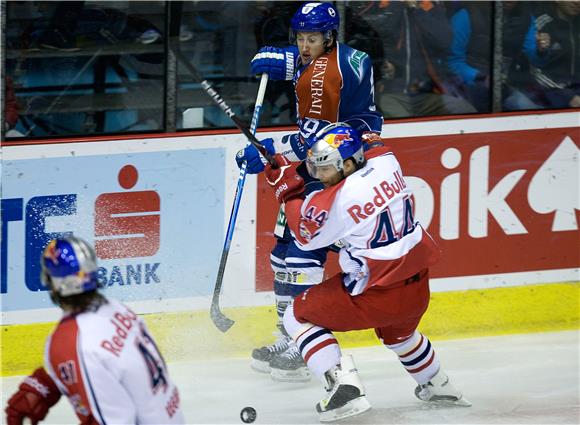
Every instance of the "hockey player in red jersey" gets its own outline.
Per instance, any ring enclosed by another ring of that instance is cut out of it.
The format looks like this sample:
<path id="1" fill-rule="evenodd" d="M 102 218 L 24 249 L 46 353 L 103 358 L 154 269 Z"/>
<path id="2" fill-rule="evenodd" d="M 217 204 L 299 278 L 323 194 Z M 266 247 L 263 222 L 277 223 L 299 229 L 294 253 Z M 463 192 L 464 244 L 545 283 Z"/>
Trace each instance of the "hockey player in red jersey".
<path id="1" fill-rule="evenodd" d="M 380 134 L 383 118 L 376 110 L 374 99 L 374 86 L 371 60 L 367 54 L 337 42 L 339 14 L 331 3 L 304 3 L 297 11 L 291 21 L 291 46 L 285 48 L 264 47 L 254 57 L 251 68 L 253 74 L 268 73 L 272 80 L 293 80 L 296 94 L 298 133 L 286 135 L 276 140 L 269 138 L 262 142 L 270 154 L 281 153 L 291 161 L 303 161 L 313 135 L 330 122 L 345 121 L 373 141 Z M 281 318 L 288 303 L 296 296 L 311 286 L 322 282 L 328 248 L 324 247 L 310 251 L 304 251 L 295 242 L 285 225 L 284 210 L 281 206 L 275 231 L 277 242 L 271 253 L 270 260 L 274 275 L 274 291 L 278 316 Z M 270 372 L 273 379 L 288 381 L 304 381 L 310 379 L 310 375 L 296 347 L 285 333 L 280 321 L 279 326 L 283 333 L 275 343 L 255 350 L 252 354 L 252 368 L 264 372 Z M 252 145 L 238 153 L 236 159 L 239 165 L 247 160 L 249 174 L 263 172 L 265 160 Z M 298 169 L 306 181 L 307 192 L 321 187 L 320 183 L 309 177 L 303 165 Z"/>
<path id="2" fill-rule="evenodd" d="M 166 365 L 144 322 L 130 309 L 116 300 L 106 298 L 98 292 L 96 255 L 92 247 L 82 239 L 71 236 L 53 240 L 48 244 L 41 258 L 43 283 L 49 288 L 51 298 L 64 312 L 63 317 L 47 341 L 44 366 L 37 369 L 21 383 L 17 392 L 9 399 L 5 410 L 7 425 L 21 425 L 26 417 L 34 424 L 43 420 L 52 406 L 57 403 L 62 393 L 68 398 L 81 424 L 185 424 L 180 403 L 178 389 L 169 377 Z"/>
<path id="3" fill-rule="evenodd" d="M 419 399 L 430 402 L 442 402 L 466 406 L 471 405 L 451 383 L 427 337 L 416 329 L 429 304 L 429 268 L 439 259 L 440 251 L 430 236 L 414 218 L 413 193 L 406 183 L 398 161 L 389 147 L 379 147 L 365 153 L 362 141 L 356 130 L 345 123 L 336 123 L 323 128 L 315 137 L 306 161 L 309 173 L 323 183 L 325 188 L 304 196 L 304 182 L 293 164 L 280 155 L 275 156 L 280 167 L 266 166 L 265 175 L 279 202 L 285 202 L 288 225 L 303 249 L 314 250 L 339 240 L 345 244 L 340 253 L 341 273 L 303 292 L 286 309 L 283 319 L 285 329 L 295 342 L 312 373 L 323 380 L 327 394 L 316 406 L 322 423 L 356 415 L 371 408 L 351 356 L 343 356 L 332 331 L 347 331 L 373 328 L 383 344 L 397 354 L 402 365 L 417 383 L 415 394 Z"/>

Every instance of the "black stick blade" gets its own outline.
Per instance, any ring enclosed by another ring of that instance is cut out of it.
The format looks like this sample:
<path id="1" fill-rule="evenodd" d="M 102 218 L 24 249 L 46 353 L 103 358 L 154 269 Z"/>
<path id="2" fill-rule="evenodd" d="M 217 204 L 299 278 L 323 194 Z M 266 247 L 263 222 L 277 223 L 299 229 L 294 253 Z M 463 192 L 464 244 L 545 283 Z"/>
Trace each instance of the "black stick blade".
<path id="1" fill-rule="evenodd" d="M 213 322 L 217 328 L 221 331 L 225 333 L 232 327 L 235 322 L 224 315 L 220 310 L 217 304 L 212 303 L 210 311 L 210 316 Z"/>

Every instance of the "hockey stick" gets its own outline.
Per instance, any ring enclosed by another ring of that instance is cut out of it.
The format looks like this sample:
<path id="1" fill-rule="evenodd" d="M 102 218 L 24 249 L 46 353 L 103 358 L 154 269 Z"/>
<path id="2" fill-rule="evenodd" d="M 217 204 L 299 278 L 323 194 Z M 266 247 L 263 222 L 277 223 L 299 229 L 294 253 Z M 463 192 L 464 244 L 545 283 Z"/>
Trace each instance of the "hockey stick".
<path id="1" fill-rule="evenodd" d="M 272 166 L 273 168 L 277 168 L 277 164 L 273 157 L 257 139 L 254 134 L 256 129 L 267 84 L 268 78 L 268 74 L 263 74 L 261 79 L 250 129 L 240 120 L 207 80 L 203 78 L 195 68 L 179 50 L 174 51 L 176 56 L 184 65 L 192 76 L 201 86 L 210 97 L 232 120 L 237 127 L 246 137 L 249 143 L 253 144 Z M 247 163 L 244 162 L 241 167 L 234 201 L 223 248 L 210 309 L 210 316 L 213 322 L 220 331 L 225 332 L 233 325 L 234 321 L 230 319 L 221 312 L 219 305 L 219 298 L 228 255 L 238 210 L 245 181 Z"/>
<path id="2" fill-rule="evenodd" d="M 245 135 L 249 142 L 255 146 L 258 150 L 275 169 L 278 166 L 275 160 L 250 130 L 246 124 L 240 120 L 219 94 L 206 79 L 203 78 L 195 68 L 181 52 L 177 50 L 175 53 L 177 57 L 183 64 L 196 81 L 201 84 L 202 88 L 210 97 L 231 119 L 239 130 Z M 262 82 L 264 78 L 264 74 L 262 74 Z M 253 117 L 251 121 L 255 121 Z M 256 112 L 254 111 L 254 116 Z"/>
<path id="3" fill-rule="evenodd" d="M 246 174 L 247 163 L 244 161 L 240 170 L 233 204 L 228 225 L 224 246 L 222 252 L 211 304 L 210 312 L 210 316 L 214 324 L 220 331 L 226 332 L 235 322 L 222 313 L 219 306 L 219 300 L 227 259 L 229 252 L 234 229 L 241 200 Z M 268 74 L 262 74 L 261 82 L 259 87 L 250 129 L 250 134 L 254 137 L 258 123 L 264 97 L 268 80 Z"/>
<path id="4" fill-rule="evenodd" d="M 236 115 L 211 84 L 200 75 L 195 68 L 180 51 L 176 49 L 174 53 L 187 69 L 191 75 L 220 109 L 229 117 L 248 140 L 264 157 L 275 169 L 278 165 L 272 156 L 254 135 L 256 131 L 268 80 L 268 74 L 262 74 L 251 125 L 250 130 Z M 234 325 L 234 321 L 221 312 L 219 300 L 227 261 L 239 207 L 246 178 L 246 169 L 247 165 L 244 161 L 241 167 L 233 205 L 225 240 L 212 297 L 210 311 L 211 320 L 220 331 L 225 332 Z"/>

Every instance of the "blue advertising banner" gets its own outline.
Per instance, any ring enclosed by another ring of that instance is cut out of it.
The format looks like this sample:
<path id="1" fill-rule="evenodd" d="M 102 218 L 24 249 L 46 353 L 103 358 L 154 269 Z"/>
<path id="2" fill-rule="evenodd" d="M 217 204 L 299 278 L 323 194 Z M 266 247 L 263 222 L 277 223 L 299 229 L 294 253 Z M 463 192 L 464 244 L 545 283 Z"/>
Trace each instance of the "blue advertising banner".
<path id="1" fill-rule="evenodd" d="M 124 301 L 138 301 L 210 295 L 212 291 L 224 235 L 224 193 L 225 189 L 224 148 L 135 153 L 77 156 L 50 158 L 7 160 L 2 161 L 0 297 L 3 312 L 54 307 L 41 283 L 39 256 L 50 239 L 67 234 L 75 234 L 95 245 L 100 267 L 99 278 L 108 294 Z"/>

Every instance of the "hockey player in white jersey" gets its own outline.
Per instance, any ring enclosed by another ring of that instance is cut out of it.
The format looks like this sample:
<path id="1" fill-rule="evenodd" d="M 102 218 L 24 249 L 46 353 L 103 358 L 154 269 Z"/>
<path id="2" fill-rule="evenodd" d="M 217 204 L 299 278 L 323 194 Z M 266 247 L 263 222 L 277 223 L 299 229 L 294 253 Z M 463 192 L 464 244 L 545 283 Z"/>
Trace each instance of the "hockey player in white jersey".
<path id="1" fill-rule="evenodd" d="M 417 383 L 415 394 L 419 399 L 429 402 L 442 402 L 466 406 L 471 405 L 452 384 L 440 365 L 439 359 L 427 337 L 416 329 L 429 304 L 429 268 L 440 258 L 440 251 L 430 236 L 414 218 L 413 194 L 406 183 L 396 157 L 387 147 L 378 147 L 365 153 L 362 141 L 356 130 L 345 123 L 334 123 L 317 132 L 314 144 L 309 148 L 306 162 L 309 173 L 323 183 L 326 188 L 303 196 L 304 181 L 296 171 L 296 166 L 280 155 L 275 155 L 279 168 L 265 167 L 266 180 L 273 187 L 277 200 L 285 203 L 288 225 L 303 249 L 310 250 L 330 245 L 339 239 L 344 245 L 338 256 L 342 272 L 300 294 L 286 310 L 283 321 L 286 330 L 296 343 L 311 372 L 322 380 L 327 393 L 316 407 L 322 422 L 333 421 L 363 413 L 371 407 L 351 356 L 343 356 L 332 331 L 347 331 L 373 328 L 383 344 L 397 354 L 402 365 Z"/>
<path id="2" fill-rule="evenodd" d="M 21 383 L 18 390 L 9 400 L 5 410 L 8 425 L 21 425 L 26 417 L 34 424 L 44 419 L 51 407 L 56 404 L 62 394 L 68 398 L 81 424 L 180 424 L 185 423 L 180 404 L 179 392 L 169 375 L 165 362 L 143 320 L 122 303 L 104 296 L 98 292 L 96 255 L 92 247 L 84 240 L 72 236 L 53 240 L 48 244 L 41 258 L 43 283 L 49 288 L 51 299 L 63 309 L 64 315 L 46 342 L 44 368 L 39 368 Z"/>

